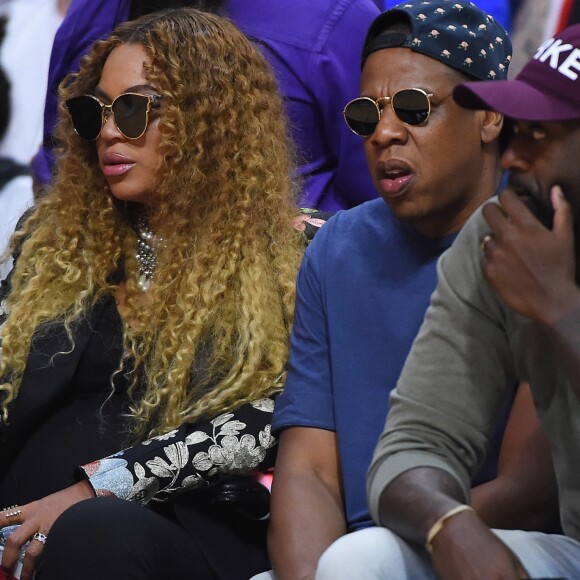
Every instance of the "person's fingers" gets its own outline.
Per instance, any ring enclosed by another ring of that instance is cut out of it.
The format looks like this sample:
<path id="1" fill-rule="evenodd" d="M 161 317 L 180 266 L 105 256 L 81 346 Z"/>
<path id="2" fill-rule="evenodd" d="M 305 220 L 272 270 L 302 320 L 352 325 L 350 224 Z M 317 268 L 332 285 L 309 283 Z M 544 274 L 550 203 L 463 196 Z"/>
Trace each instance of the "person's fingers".
<path id="1" fill-rule="evenodd" d="M 19 526 L 23 520 L 22 511 L 19 505 L 13 505 L 0 510 L 0 528 L 2 529 L 10 527 Z M 18 530 L 17 527 L 6 540 L 4 549 L 2 553 L 1 565 L 7 569 L 12 569 L 13 566 L 18 556 L 18 552 L 16 552 L 16 557 L 14 557 L 14 548 L 11 549 L 10 538 L 14 532 Z"/>
<path id="2" fill-rule="evenodd" d="M 21 573 L 20 578 L 23 580 L 31 580 L 33 577 L 34 571 L 39 558 L 44 548 L 44 542 L 46 541 L 47 535 L 43 533 L 37 532 L 33 536 L 27 549 L 26 550 Z"/>
<path id="3" fill-rule="evenodd" d="M 562 239 L 571 240 L 573 235 L 573 217 L 571 205 L 565 197 L 560 186 L 554 186 L 551 190 L 551 199 L 554 210 L 553 232 Z"/>
<path id="4" fill-rule="evenodd" d="M 498 204 L 492 202 L 485 205 L 482 210 L 482 214 L 488 225 L 493 235 L 500 237 L 506 231 L 509 226 L 509 221 L 504 211 Z"/>
<path id="5" fill-rule="evenodd" d="M 519 195 L 510 189 L 506 189 L 500 193 L 498 198 L 500 203 L 500 206 L 506 217 L 509 221 L 515 224 L 520 224 L 524 226 L 529 226 L 536 225 L 538 220 L 533 212 Z"/>
<path id="6" fill-rule="evenodd" d="M 2 557 L 2 566 L 7 569 L 13 569 L 17 562 L 23 545 L 28 541 L 34 532 L 34 528 L 26 530 L 27 526 L 23 524 L 16 528 L 9 536 L 6 540 Z"/>

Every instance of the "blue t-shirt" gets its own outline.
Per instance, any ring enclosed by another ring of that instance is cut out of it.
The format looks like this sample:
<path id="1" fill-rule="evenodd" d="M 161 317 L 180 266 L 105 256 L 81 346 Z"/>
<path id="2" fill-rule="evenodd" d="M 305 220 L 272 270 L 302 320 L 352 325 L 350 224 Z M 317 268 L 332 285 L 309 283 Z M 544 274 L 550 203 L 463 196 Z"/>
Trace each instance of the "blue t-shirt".
<path id="1" fill-rule="evenodd" d="M 395 386 L 413 341 L 421 324 L 437 279 L 436 264 L 439 257 L 451 244 L 456 235 L 438 239 L 428 238 L 395 218 L 384 200 L 378 199 L 337 214 L 319 231 L 307 251 L 298 277 L 295 321 L 292 334 L 288 376 L 284 390 L 277 400 L 272 428 L 277 431 L 290 426 L 312 427 L 335 431 L 338 441 L 349 531 L 372 525 L 366 499 L 366 475 L 377 440 L 383 429 L 388 409 L 389 393 Z"/>

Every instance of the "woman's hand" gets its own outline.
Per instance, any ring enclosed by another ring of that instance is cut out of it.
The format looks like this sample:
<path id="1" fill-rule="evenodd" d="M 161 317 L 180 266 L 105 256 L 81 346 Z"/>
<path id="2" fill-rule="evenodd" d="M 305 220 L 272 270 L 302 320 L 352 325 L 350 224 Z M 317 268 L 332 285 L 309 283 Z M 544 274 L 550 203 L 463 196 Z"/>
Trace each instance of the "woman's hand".
<path id="1" fill-rule="evenodd" d="M 93 490 L 88 481 L 84 480 L 65 489 L 28 504 L 0 512 L 0 528 L 15 524 L 15 518 L 8 519 L 5 515 L 17 510 L 21 511 L 19 519 L 21 525 L 8 537 L 1 562 L 4 568 L 12 570 L 16 565 L 22 546 L 30 539 L 30 544 L 26 550 L 20 580 L 31 580 L 36 564 L 44 546 L 44 542 L 38 539 L 33 539 L 34 534 L 38 532 L 42 537 L 47 536 L 55 520 L 68 508 L 78 502 L 95 496 Z"/>

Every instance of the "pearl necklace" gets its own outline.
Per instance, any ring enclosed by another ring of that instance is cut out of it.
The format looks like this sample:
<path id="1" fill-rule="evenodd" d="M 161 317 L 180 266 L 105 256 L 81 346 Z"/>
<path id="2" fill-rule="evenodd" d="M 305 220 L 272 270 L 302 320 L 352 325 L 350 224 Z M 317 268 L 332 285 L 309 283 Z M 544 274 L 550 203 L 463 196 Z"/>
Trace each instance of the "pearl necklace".
<path id="1" fill-rule="evenodd" d="M 154 235 L 143 216 L 139 216 L 135 225 L 135 229 L 137 236 L 137 247 L 135 256 L 137 261 L 139 273 L 138 284 L 142 291 L 145 292 L 149 290 L 157 263 L 156 247 L 162 240 Z"/>

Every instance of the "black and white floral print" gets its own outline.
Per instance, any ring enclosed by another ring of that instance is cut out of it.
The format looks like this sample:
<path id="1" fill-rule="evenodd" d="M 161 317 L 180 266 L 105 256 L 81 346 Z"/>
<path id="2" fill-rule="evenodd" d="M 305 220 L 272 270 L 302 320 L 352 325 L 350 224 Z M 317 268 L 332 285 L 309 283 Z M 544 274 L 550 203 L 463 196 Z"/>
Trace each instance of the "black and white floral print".
<path id="1" fill-rule="evenodd" d="M 274 450 L 277 440 L 271 435 L 271 420 L 275 401 L 269 398 L 256 401 L 214 418 L 186 425 L 113 455 L 82 467 L 98 495 L 114 495 L 120 498 L 146 504 L 151 501 L 166 501 L 176 494 L 214 482 L 222 474 L 243 474 L 272 467 L 274 459 Z"/>

